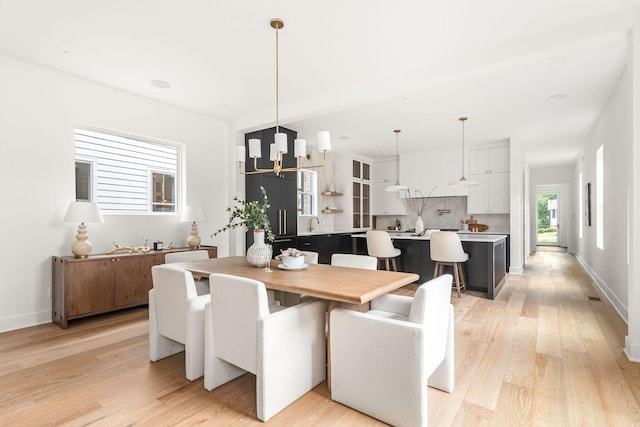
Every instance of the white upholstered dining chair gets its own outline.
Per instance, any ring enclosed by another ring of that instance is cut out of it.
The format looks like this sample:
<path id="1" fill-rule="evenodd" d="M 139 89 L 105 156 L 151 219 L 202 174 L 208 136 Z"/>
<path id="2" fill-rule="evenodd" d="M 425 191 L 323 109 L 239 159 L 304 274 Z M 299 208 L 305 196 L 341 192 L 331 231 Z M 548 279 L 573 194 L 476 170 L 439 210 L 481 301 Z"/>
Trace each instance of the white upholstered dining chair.
<path id="1" fill-rule="evenodd" d="M 256 396 L 257 418 L 266 421 L 321 382 L 326 379 L 326 357 L 325 324 L 326 302 L 310 299 L 292 307 L 269 306 L 264 283 L 251 279 L 222 274 L 210 274 L 211 300 L 205 307 L 205 358 L 204 387 L 209 391 L 249 371 L 256 375 Z"/>
<path id="2" fill-rule="evenodd" d="M 331 332 L 330 336 L 331 356 L 331 399 L 395 426 L 426 426 L 428 418 L 427 403 L 427 385 L 450 393 L 454 387 L 454 330 L 453 307 L 450 303 L 452 276 L 447 274 L 425 283 L 418 288 L 414 297 L 386 294 L 372 301 L 370 311 L 364 313 L 340 308 L 331 311 Z"/>
<path id="3" fill-rule="evenodd" d="M 359 268 L 373 270 L 377 270 L 377 266 L 378 260 L 374 257 L 365 255 L 345 254 L 332 254 L 331 261 L 332 266 L 346 267 Z"/>
<path id="4" fill-rule="evenodd" d="M 186 250 L 184 251 L 165 253 L 165 263 L 172 263 L 194 261 L 204 260 L 209 259 L 209 253 L 205 250 Z M 201 278 L 194 281 L 198 295 L 210 294 L 208 293 L 210 292 L 208 278 Z"/>
<path id="5" fill-rule="evenodd" d="M 149 292 L 149 359 L 154 362 L 180 352 L 185 351 L 185 374 L 187 379 L 192 381 L 204 375 L 204 305 L 211 300 L 209 294 L 198 296 L 192 273 L 170 264 L 152 266 L 153 287 Z"/>

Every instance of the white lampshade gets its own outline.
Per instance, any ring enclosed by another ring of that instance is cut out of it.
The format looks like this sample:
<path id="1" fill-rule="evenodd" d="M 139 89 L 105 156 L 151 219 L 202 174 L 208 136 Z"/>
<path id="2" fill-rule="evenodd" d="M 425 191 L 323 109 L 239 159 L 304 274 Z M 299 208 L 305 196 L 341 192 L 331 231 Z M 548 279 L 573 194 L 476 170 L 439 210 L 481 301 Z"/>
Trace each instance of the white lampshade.
<path id="1" fill-rule="evenodd" d="M 297 157 L 305 157 L 306 155 L 306 140 L 302 139 L 295 139 L 294 142 L 294 156 Z"/>
<path id="2" fill-rule="evenodd" d="M 237 146 L 236 149 L 236 161 L 243 162 L 245 161 L 246 157 L 246 150 L 244 145 L 240 146 Z"/>
<path id="3" fill-rule="evenodd" d="M 249 139 L 249 157 L 252 158 L 261 158 L 261 143 L 260 139 Z"/>
<path id="4" fill-rule="evenodd" d="M 390 186 L 386 186 L 385 191 L 391 192 L 406 191 L 408 190 L 408 186 L 402 185 L 401 185 L 398 183 L 395 184 Z"/>
<path id="5" fill-rule="evenodd" d="M 95 203 L 83 201 L 75 201 L 71 202 L 63 219 L 63 222 L 72 223 L 100 223 L 104 222 L 102 215 L 97 204 Z"/>
<path id="6" fill-rule="evenodd" d="M 195 206 L 186 206 L 183 211 L 181 218 L 181 222 L 189 222 L 206 221 L 206 216 L 202 208 Z"/>
<path id="7" fill-rule="evenodd" d="M 479 184 L 478 182 L 469 180 L 463 177 L 458 180 L 454 181 L 449 184 L 450 187 L 467 187 L 478 186 Z"/>
<path id="8" fill-rule="evenodd" d="M 274 143 L 270 144 L 270 159 L 271 161 L 275 161 L 277 157 L 276 145 L 277 144 Z"/>
<path id="9" fill-rule="evenodd" d="M 318 141 L 318 148 L 320 152 L 328 151 L 332 151 L 331 150 L 330 131 L 322 131 L 317 133 Z"/>
<path id="10" fill-rule="evenodd" d="M 274 135 L 275 139 L 275 144 L 278 152 L 285 154 L 288 152 L 287 134 L 280 132 Z"/>

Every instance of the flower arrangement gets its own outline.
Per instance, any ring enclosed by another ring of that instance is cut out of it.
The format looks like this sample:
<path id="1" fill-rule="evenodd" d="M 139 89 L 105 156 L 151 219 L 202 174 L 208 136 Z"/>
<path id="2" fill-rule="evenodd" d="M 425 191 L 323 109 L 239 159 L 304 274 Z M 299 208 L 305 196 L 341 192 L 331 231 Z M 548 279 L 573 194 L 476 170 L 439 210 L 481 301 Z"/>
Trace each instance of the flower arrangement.
<path id="1" fill-rule="evenodd" d="M 241 200 L 236 196 L 232 199 L 237 203 L 232 207 L 228 207 L 227 211 L 231 213 L 228 224 L 215 232 L 209 237 L 214 237 L 219 233 L 242 226 L 255 230 L 264 229 L 266 237 L 269 241 L 273 241 L 275 237 L 271 228 L 269 219 L 267 215 L 267 209 L 270 207 L 266 191 L 261 185 L 260 189 L 263 195 L 263 202 L 255 201 L 245 201 Z"/>

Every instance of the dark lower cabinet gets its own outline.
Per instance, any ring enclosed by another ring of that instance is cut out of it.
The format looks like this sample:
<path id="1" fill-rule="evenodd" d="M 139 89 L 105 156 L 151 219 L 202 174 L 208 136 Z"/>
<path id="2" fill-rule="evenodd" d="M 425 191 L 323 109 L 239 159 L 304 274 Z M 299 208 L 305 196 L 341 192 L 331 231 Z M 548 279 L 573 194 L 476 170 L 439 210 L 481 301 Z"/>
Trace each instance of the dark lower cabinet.
<path id="1" fill-rule="evenodd" d="M 504 239 L 494 243 L 490 242 L 463 241 L 462 245 L 465 252 L 469 254 L 469 260 L 463 264 L 463 269 L 467 282 L 467 289 L 476 291 L 487 292 L 488 298 L 493 299 L 501 289 L 505 282 L 507 263 L 507 252 L 508 240 Z M 393 239 L 394 246 L 402 250 L 402 254 L 396 260 L 399 271 L 416 273 L 420 275 L 419 283 L 423 283 L 433 278 L 435 265 L 430 256 L 430 241 L 415 239 Z M 362 237 L 352 237 L 352 253 L 367 255 L 366 238 Z M 445 268 L 445 272 L 452 273 L 452 268 Z"/>
<path id="2" fill-rule="evenodd" d="M 322 234 L 324 235 L 298 236 L 298 249 L 309 251 L 318 252 L 319 256 L 319 263 L 324 264 L 330 264 L 332 254 L 337 253 L 351 253 L 351 234 Z"/>

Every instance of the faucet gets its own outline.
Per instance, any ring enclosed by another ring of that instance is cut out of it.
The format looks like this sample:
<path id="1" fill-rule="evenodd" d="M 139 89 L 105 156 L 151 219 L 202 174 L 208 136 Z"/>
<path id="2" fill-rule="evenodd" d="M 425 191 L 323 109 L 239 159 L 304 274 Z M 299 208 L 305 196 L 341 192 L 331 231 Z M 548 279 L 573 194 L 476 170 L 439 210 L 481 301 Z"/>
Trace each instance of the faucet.
<path id="1" fill-rule="evenodd" d="M 309 231 L 312 232 L 313 230 L 313 226 L 312 224 L 314 219 L 316 219 L 318 226 L 320 225 L 319 217 L 315 216 L 310 219 L 309 227 Z"/>

